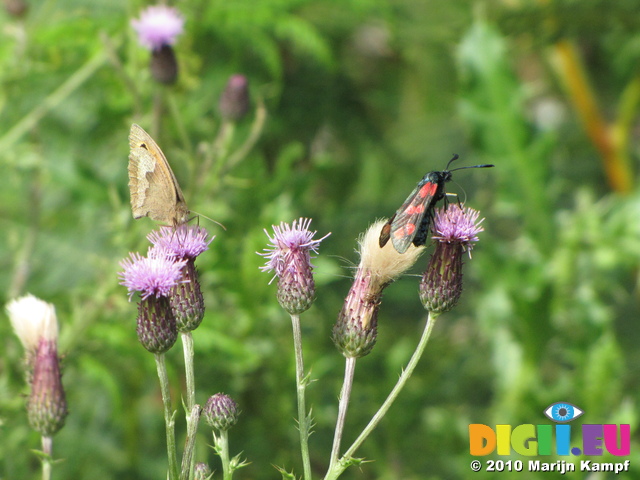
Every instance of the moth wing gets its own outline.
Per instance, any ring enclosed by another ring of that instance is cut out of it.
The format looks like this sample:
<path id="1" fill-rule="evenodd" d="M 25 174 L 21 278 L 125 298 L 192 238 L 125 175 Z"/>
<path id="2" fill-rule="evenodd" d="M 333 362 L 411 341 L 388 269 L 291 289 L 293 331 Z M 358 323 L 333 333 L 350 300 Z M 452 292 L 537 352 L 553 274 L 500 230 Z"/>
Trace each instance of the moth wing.
<path id="1" fill-rule="evenodd" d="M 393 245 L 397 252 L 402 254 L 406 252 L 418 232 L 421 228 L 424 216 L 427 215 L 433 201 L 435 192 L 437 188 L 437 184 L 429 183 L 422 184 L 422 181 L 412 192 L 395 214 L 390 221 L 391 225 L 389 234 Z"/>
<path id="2" fill-rule="evenodd" d="M 135 219 L 147 216 L 154 220 L 169 224 L 185 223 L 188 219 L 189 213 L 184 197 L 176 178 L 164 154 L 149 134 L 137 125 L 133 123 L 129 136 L 130 150 L 128 170 L 132 212 Z"/>
<path id="3" fill-rule="evenodd" d="M 387 244 L 390 238 L 391 229 L 392 223 L 395 218 L 395 213 L 383 226 L 380 233 L 379 240 L 379 247 L 382 248 Z"/>

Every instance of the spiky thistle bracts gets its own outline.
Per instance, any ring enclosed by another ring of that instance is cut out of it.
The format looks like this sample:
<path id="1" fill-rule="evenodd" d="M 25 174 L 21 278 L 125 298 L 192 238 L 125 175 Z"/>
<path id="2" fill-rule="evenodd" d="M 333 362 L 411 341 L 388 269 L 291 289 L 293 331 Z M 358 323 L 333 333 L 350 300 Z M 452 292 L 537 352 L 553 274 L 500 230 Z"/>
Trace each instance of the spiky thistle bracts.
<path id="1" fill-rule="evenodd" d="M 436 247 L 422 278 L 419 289 L 421 300 L 425 308 L 431 313 L 438 314 L 451 310 L 457 303 L 462 293 L 463 266 L 462 257 L 465 252 L 471 253 L 474 243 L 478 241 L 477 234 L 484 230 L 481 226 L 483 219 L 479 219 L 479 211 L 457 205 L 450 205 L 447 209 L 437 209 L 434 219 L 434 233 L 433 237 L 436 241 Z"/>

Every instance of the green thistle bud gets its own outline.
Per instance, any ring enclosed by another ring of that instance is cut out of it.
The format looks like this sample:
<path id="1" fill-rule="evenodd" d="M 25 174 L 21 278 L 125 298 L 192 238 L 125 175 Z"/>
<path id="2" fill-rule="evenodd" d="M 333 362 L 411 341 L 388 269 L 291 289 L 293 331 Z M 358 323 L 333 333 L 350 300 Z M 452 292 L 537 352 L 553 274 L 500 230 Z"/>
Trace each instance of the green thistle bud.
<path id="1" fill-rule="evenodd" d="M 226 431 L 237 423 L 239 412 L 237 404 L 228 396 L 222 393 L 217 393 L 209 398 L 205 406 L 203 414 L 208 425 L 220 431 Z"/>
<path id="2" fill-rule="evenodd" d="M 186 264 L 182 272 L 182 280 L 173 288 L 169 298 L 171 306 L 175 316 L 177 327 L 180 332 L 192 331 L 198 327 L 204 318 L 205 308 L 203 295 L 200 286 L 196 267 L 193 259 L 188 259 Z"/>
<path id="3" fill-rule="evenodd" d="M 142 345 L 150 352 L 155 354 L 167 352 L 175 343 L 178 335 L 175 318 L 168 297 L 154 297 L 152 296 L 140 302 L 138 306 L 137 331 L 138 338 Z"/>
<path id="4" fill-rule="evenodd" d="M 462 259 L 463 249 L 461 245 L 456 244 L 438 243 L 430 259 L 429 265 L 423 275 L 419 291 L 421 300 L 425 308 L 430 312 L 439 314 L 449 311 L 457 304 L 462 292 Z"/>
<path id="5" fill-rule="evenodd" d="M 290 314 L 300 314 L 310 308 L 316 298 L 315 291 L 315 284 L 310 265 L 300 262 L 297 269 L 287 270 L 280 276 L 278 282 L 277 299 L 282 308 Z"/>
<path id="6" fill-rule="evenodd" d="M 372 277 L 359 270 L 338 317 L 337 321 L 333 328 L 332 339 L 339 350 L 346 358 L 360 358 L 371 352 L 377 340 L 377 317 L 384 286 L 375 289 L 371 289 Z"/>
<path id="7" fill-rule="evenodd" d="M 240 120 L 249 112 L 250 104 L 248 81 L 244 75 L 236 74 L 230 77 L 227 84 L 220 97 L 219 102 L 219 107 L 220 113 L 223 119 L 236 122 Z"/>
<path id="8" fill-rule="evenodd" d="M 33 376 L 31 386 L 31 392 L 27 405 L 28 416 L 31 427 L 44 436 L 51 436 L 59 431 L 63 426 L 68 413 L 64 389 L 62 385 L 60 368 L 55 341 L 50 341 L 43 338 L 39 343 L 34 363 Z"/>
<path id="9" fill-rule="evenodd" d="M 165 44 L 159 48 L 152 51 L 149 66 L 152 77 L 158 82 L 162 84 L 169 85 L 176 83 L 178 76 L 179 67 L 173 47 Z"/>
<path id="10" fill-rule="evenodd" d="M 207 464 L 202 462 L 195 463 L 194 472 L 194 480 L 208 480 L 212 475 L 211 468 Z"/>

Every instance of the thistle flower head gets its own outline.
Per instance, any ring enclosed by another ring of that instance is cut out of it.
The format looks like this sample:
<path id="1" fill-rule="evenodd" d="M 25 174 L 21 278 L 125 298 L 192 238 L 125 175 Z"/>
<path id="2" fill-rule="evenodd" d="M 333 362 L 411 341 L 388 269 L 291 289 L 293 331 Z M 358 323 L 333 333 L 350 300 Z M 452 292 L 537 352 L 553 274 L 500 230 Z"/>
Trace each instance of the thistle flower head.
<path id="1" fill-rule="evenodd" d="M 261 255 L 267 258 L 267 264 L 260 269 L 266 272 L 274 271 L 278 277 L 282 276 L 288 271 L 292 271 L 296 268 L 292 263 L 295 256 L 301 253 L 310 261 L 310 251 L 317 255 L 319 245 L 329 234 L 326 235 L 320 239 L 313 240 L 313 236 L 318 232 L 309 230 L 311 219 L 300 218 L 290 225 L 282 221 L 280 226 L 272 226 L 274 233 L 271 237 L 265 228 L 264 230 L 271 244 Z"/>
<path id="2" fill-rule="evenodd" d="M 203 411 L 204 416 L 207 424 L 216 429 L 222 431 L 226 431 L 237 423 L 239 412 L 236 402 L 227 395 L 223 393 L 217 393 L 209 398 Z"/>
<path id="3" fill-rule="evenodd" d="M 274 271 L 278 280 L 278 301 L 285 310 L 291 314 L 300 314 L 309 308 L 315 299 L 315 285 L 312 274 L 311 253 L 317 254 L 319 245 L 329 234 L 314 241 L 313 236 L 317 233 L 309 230 L 311 219 L 301 218 L 290 225 L 283 222 L 278 226 L 273 226 L 274 233 L 273 237 L 265 230 L 271 244 L 264 252 L 259 254 L 267 258 L 266 265 L 260 268 L 266 272 Z"/>
<path id="4" fill-rule="evenodd" d="M 377 318 L 383 290 L 395 279 L 414 264 L 418 257 L 422 252 L 424 248 L 411 245 L 404 254 L 399 254 L 390 243 L 380 249 L 378 239 L 385 220 L 380 220 L 371 225 L 367 231 L 359 240 L 359 252 L 361 259 L 351 288 L 346 298 L 333 330 L 332 339 L 337 347 L 346 358 L 359 358 L 370 353 L 376 342 L 377 336 Z"/>
<path id="5" fill-rule="evenodd" d="M 147 237 L 150 242 L 156 247 L 165 249 L 169 255 L 173 256 L 179 259 L 194 259 L 208 249 L 209 245 L 215 237 L 210 235 L 204 227 L 192 225 L 182 224 L 176 228 L 168 226 L 164 226 L 157 230 L 153 230 Z"/>
<path id="6" fill-rule="evenodd" d="M 219 104 L 219 108 L 222 118 L 228 120 L 237 121 L 243 118 L 249 110 L 250 105 L 248 81 L 246 76 L 239 74 L 234 74 L 229 79 L 227 84 L 220 97 Z"/>
<path id="7" fill-rule="evenodd" d="M 161 227 L 159 231 L 155 230 L 148 235 L 149 241 L 157 248 L 165 250 L 172 256 L 178 259 L 187 261 L 181 272 L 181 278 L 171 290 L 169 297 L 177 324 L 178 330 L 182 332 L 191 331 L 198 327 L 204 317 L 204 301 L 195 264 L 195 258 L 208 249 L 209 245 L 214 237 L 210 236 L 204 227 L 183 224 L 177 228 L 169 227 Z"/>
<path id="8" fill-rule="evenodd" d="M 153 353 L 163 353 L 173 346 L 177 338 L 177 331 L 176 320 L 168 298 L 175 286 L 182 282 L 182 269 L 187 264 L 187 260 L 176 260 L 165 248 L 159 247 L 149 248 L 148 257 L 143 257 L 136 253 L 131 253 L 130 258 L 124 259 L 120 264 L 125 270 L 119 274 L 122 279 L 121 284 L 128 288 L 130 300 L 136 290 L 141 293 L 141 300 L 138 306 L 137 329 L 138 339 L 147 350 Z"/>
<path id="9" fill-rule="evenodd" d="M 420 297 L 425 308 L 434 315 L 449 311 L 457 304 L 462 292 L 462 256 L 465 251 L 470 253 L 474 243 L 478 241 L 477 234 L 484 230 L 480 225 L 483 219 L 478 219 L 479 211 L 451 204 L 447 209 L 437 209 L 434 220 L 434 229 L 436 233 L 433 238 L 437 240 L 436 247 L 420 284 Z"/>
<path id="10" fill-rule="evenodd" d="M 33 364 L 33 374 L 31 382 L 31 390 L 27 404 L 29 422 L 32 428 L 44 436 L 51 436 L 60 430 L 64 425 L 68 412 L 65 392 L 62 384 L 61 371 L 56 342 L 42 338 L 39 342 Z"/>
<path id="11" fill-rule="evenodd" d="M 485 230 L 481 225 L 484 219 L 478 220 L 479 212 L 470 208 L 465 208 L 457 204 L 453 204 L 445 208 L 441 208 L 437 209 L 434 217 L 434 229 L 436 233 L 432 238 L 442 243 L 458 244 L 463 246 L 464 249 L 470 253 L 473 247 L 474 242 L 478 241 L 477 234 Z"/>
<path id="12" fill-rule="evenodd" d="M 53 305 L 39 299 L 32 295 L 28 295 L 15 299 L 8 303 L 6 307 L 12 327 L 29 355 L 35 353 L 40 339 L 45 339 L 51 341 L 57 342 L 58 334 L 58 326 L 55 308 Z"/>
<path id="13" fill-rule="evenodd" d="M 27 361 L 27 379 L 31 389 L 27 405 L 27 409 L 30 426 L 43 435 L 50 436 L 57 432 L 64 424 L 67 414 L 67 405 L 62 384 L 60 366 L 57 351 L 58 325 L 54 306 L 31 295 L 27 295 L 10 302 L 6 307 L 14 330 L 25 348 Z"/>
<path id="14" fill-rule="evenodd" d="M 360 262 L 358 268 L 370 273 L 374 280 L 376 285 L 384 288 L 412 266 L 423 252 L 424 247 L 416 247 L 412 244 L 407 251 L 403 254 L 398 253 L 389 241 L 383 248 L 379 247 L 379 241 L 380 232 L 387 220 L 382 219 L 373 223 L 358 241 L 359 247 L 358 252 L 360 256 Z"/>
<path id="15" fill-rule="evenodd" d="M 140 44 L 151 51 L 159 50 L 162 46 L 174 45 L 177 36 L 183 32 L 184 19 L 177 9 L 161 5 L 156 6 L 151 6 L 142 11 L 139 19 L 132 20 L 131 24 L 137 33 Z"/>
<path id="16" fill-rule="evenodd" d="M 129 258 L 125 259 L 120 263 L 124 270 L 118 274 L 122 280 L 120 284 L 128 288 L 130 300 L 136 291 L 140 292 L 143 301 L 151 296 L 159 297 L 169 295 L 172 288 L 180 281 L 182 268 L 186 264 L 186 260 L 176 260 L 165 248 L 151 248 L 146 258 L 137 253 L 131 253 Z"/>

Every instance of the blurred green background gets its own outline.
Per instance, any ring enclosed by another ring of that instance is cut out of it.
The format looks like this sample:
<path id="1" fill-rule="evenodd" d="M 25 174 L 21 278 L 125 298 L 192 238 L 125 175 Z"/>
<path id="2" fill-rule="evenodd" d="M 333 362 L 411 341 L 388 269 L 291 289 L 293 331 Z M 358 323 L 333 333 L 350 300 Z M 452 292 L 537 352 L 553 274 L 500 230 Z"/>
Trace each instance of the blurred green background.
<path id="1" fill-rule="evenodd" d="M 272 464 L 302 473 L 297 442 L 294 368 L 289 317 L 278 306 L 269 275 L 259 271 L 266 227 L 305 216 L 320 236 L 332 231 L 315 260 L 319 299 L 302 317 L 306 365 L 315 381 L 306 392 L 316 423 L 310 445 L 317 478 L 327 470 L 344 361 L 330 341 L 331 328 L 350 285 L 357 236 L 375 219 L 392 214 L 427 170 L 441 170 L 454 152 L 460 154 L 459 166 L 494 162 L 496 169 L 459 171 L 447 187 L 483 213 L 485 230 L 466 268 L 465 292 L 458 307 L 440 319 L 422 362 L 390 413 L 358 453 L 374 462 L 346 471 L 344 479 L 423 480 L 469 478 L 468 424 L 550 423 L 541 413 L 553 402 L 568 401 L 585 411 L 579 422 L 632 424 L 631 471 L 615 478 L 639 478 L 638 395 L 640 376 L 638 269 L 640 254 L 640 191 L 637 185 L 640 21 L 635 0 L 478 1 L 460 0 L 317 0 L 185 0 L 174 4 L 186 17 L 185 31 L 175 46 L 181 74 L 175 86 L 160 86 L 149 76 L 149 53 L 139 45 L 129 22 L 147 5 L 140 2 L 6 0 L 0 18 L 0 262 L 0 287 L 6 300 L 28 292 L 55 304 L 61 326 L 60 344 L 70 415 L 54 442 L 54 479 L 165 479 L 166 455 L 161 402 L 153 358 L 138 344 L 135 332 L 136 309 L 118 282 L 119 261 L 131 251 L 145 251 L 152 220 L 132 220 L 127 183 L 128 130 L 134 121 L 150 131 L 171 162 L 191 209 L 223 223 L 226 231 L 202 218 L 199 222 L 217 235 L 210 250 L 197 259 L 208 313 L 195 333 L 197 402 L 221 390 L 236 399 L 243 413 L 230 435 L 232 454 L 241 452 L 252 464 L 236 474 L 239 479 L 279 478 Z M 379 342 L 371 354 L 358 362 L 345 442 L 348 446 L 384 399 L 414 348 L 426 317 L 417 295 L 418 278 L 429 259 L 425 254 L 412 272 L 387 288 L 380 313 Z M 39 437 L 27 427 L 21 346 L 3 312 L 0 324 L 0 479 L 38 478 Z M 253 108 L 220 144 L 219 95 L 233 72 L 248 76 Z M 176 407 L 183 378 L 182 354 L 178 346 L 167 355 Z M 208 429 L 201 425 L 197 456 L 219 470 Z M 179 445 L 184 440 L 184 418 L 180 410 L 177 422 Z M 199 169 L 211 157 L 214 165 L 202 176 Z M 219 162 L 236 154 L 229 169 Z M 260 126 L 260 104 L 268 114 Z M 15 16 L 21 1 L 29 8 Z M 495 478 L 484 471 L 473 478 Z"/>

